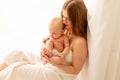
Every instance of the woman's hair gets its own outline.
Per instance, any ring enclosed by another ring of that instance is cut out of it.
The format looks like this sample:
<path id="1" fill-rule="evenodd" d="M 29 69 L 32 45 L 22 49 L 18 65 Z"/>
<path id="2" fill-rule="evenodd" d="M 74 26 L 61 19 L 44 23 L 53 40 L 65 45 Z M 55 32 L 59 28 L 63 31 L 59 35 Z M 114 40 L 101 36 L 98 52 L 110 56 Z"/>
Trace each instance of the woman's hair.
<path id="1" fill-rule="evenodd" d="M 78 36 L 81 36 L 86 38 L 87 34 L 87 9 L 83 1 L 84 0 L 68 0 L 64 3 L 62 11 L 64 10 L 68 11 L 67 12 L 68 17 L 72 24 L 73 28 L 73 33 Z M 62 17 L 62 13 L 61 11 L 61 15 Z"/>

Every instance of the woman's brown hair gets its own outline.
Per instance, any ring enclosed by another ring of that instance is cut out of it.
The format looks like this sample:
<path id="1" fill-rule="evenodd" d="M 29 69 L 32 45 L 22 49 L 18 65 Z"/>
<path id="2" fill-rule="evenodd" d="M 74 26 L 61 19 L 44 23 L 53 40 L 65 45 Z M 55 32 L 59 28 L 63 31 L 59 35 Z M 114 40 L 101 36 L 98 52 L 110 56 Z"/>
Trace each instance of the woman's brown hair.
<path id="1" fill-rule="evenodd" d="M 63 7 L 62 11 L 64 10 L 67 10 L 67 13 L 70 21 L 71 21 L 73 28 L 73 33 L 78 36 L 81 36 L 86 38 L 87 36 L 87 9 L 83 1 L 84 0 L 67 0 L 63 6 Z M 62 16 L 62 12 L 61 13 Z"/>

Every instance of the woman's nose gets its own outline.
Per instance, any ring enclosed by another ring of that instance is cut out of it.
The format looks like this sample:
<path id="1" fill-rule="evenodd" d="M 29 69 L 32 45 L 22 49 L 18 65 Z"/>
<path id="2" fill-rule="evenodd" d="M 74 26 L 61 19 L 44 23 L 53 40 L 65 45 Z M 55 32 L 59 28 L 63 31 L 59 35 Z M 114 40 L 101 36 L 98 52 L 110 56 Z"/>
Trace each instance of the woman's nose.
<path id="1" fill-rule="evenodd" d="M 66 24 L 67 22 L 64 18 L 63 20 L 63 24 Z"/>
<path id="2" fill-rule="evenodd" d="M 67 22 L 66 21 L 65 17 L 61 18 L 63 19 L 63 23 Z"/>
<path id="3" fill-rule="evenodd" d="M 63 20 L 63 24 L 65 24 L 65 20 Z"/>

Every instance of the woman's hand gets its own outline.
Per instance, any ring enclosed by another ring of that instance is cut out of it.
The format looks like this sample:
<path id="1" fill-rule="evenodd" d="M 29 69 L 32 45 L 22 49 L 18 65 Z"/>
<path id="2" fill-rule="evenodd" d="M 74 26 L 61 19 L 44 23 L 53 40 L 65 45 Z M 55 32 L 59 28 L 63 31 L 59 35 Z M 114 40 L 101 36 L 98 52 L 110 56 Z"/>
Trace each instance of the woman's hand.
<path id="1" fill-rule="evenodd" d="M 64 35 L 68 36 L 70 39 L 70 37 L 72 33 L 72 31 L 67 28 L 65 28 L 64 31 Z"/>
<path id="2" fill-rule="evenodd" d="M 49 63 L 53 64 L 51 65 L 56 65 L 57 64 L 58 65 L 63 63 L 64 62 L 64 58 L 62 56 L 62 58 L 59 56 L 54 56 L 50 58 L 49 59 Z"/>

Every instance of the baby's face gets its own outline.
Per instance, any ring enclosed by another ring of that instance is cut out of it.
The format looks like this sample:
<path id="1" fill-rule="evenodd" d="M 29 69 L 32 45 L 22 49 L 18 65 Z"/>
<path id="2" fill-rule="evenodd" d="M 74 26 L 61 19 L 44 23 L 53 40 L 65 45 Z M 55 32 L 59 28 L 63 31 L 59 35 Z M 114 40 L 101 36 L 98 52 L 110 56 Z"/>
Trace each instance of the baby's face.
<path id="1" fill-rule="evenodd" d="M 63 25 L 62 18 L 58 17 L 57 17 L 53 18 L 53 19 L 50 23 L 49 27 L 49 31 L 51 36 L 56 39 L 62 36 L 60 35 L 63 35 Z"/>
<path id="2" fill-rule="evenodd" d="M 62 25 L 50 25 L 53 27 L 49 28 L 50 35 L 55 39 L 59 38 L 59 36 L 60 38 L 62 34 L 63 36 L 63 32 Z"/>

